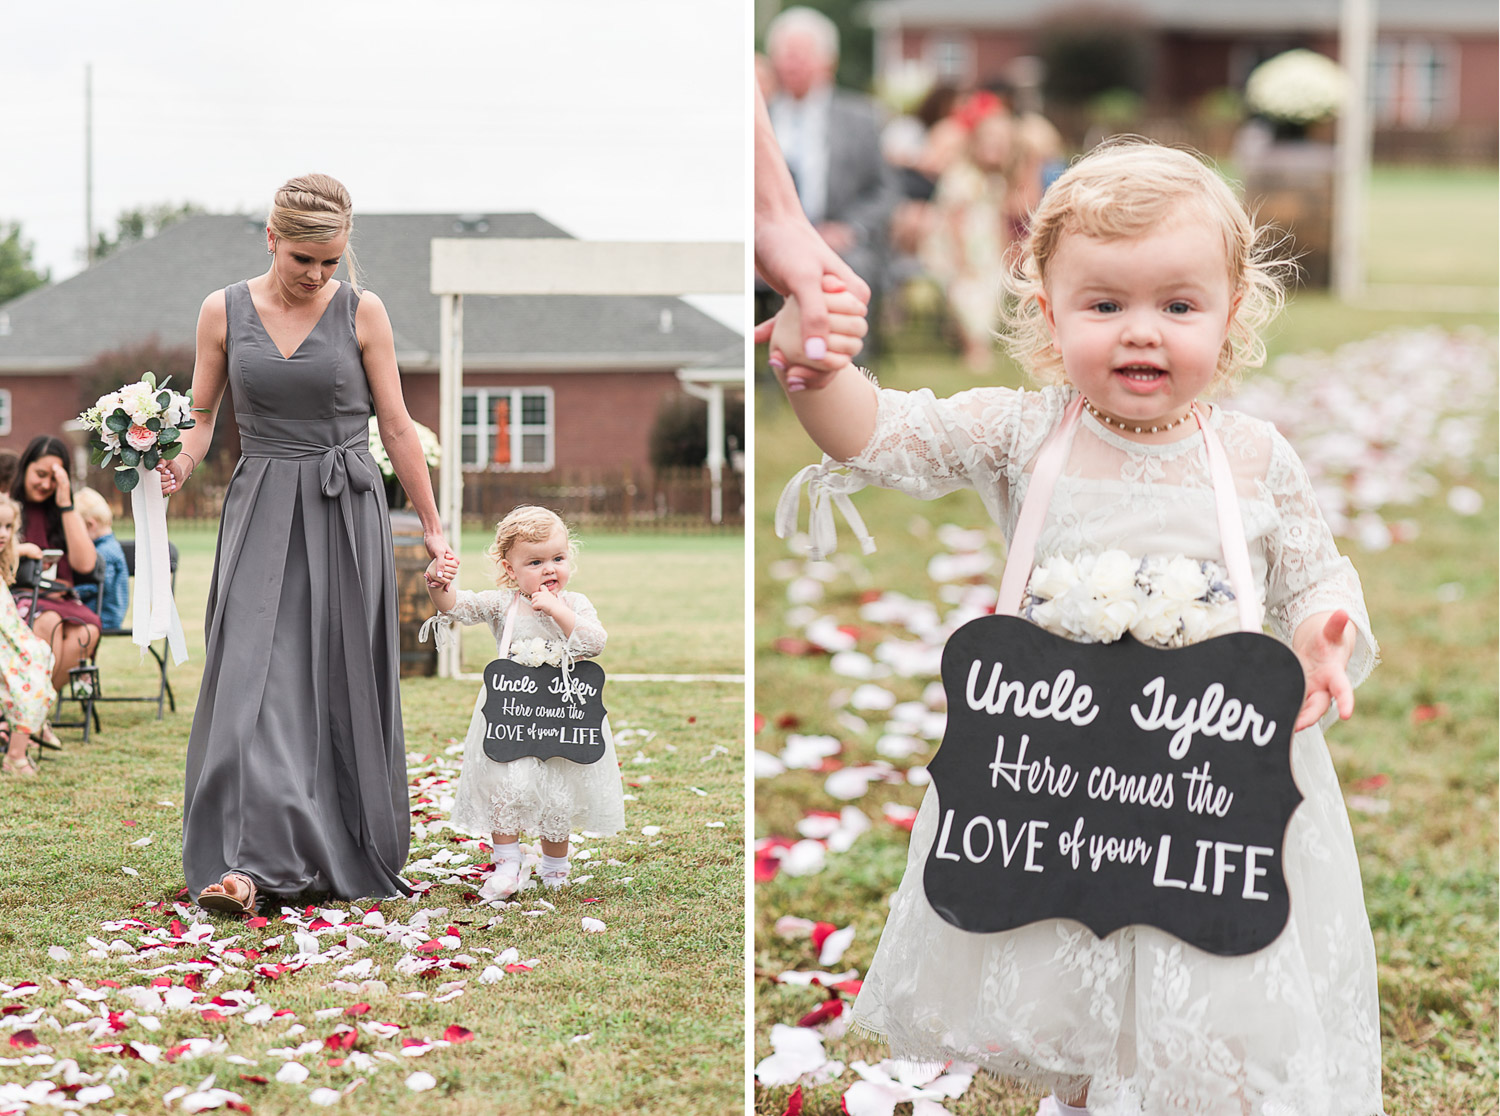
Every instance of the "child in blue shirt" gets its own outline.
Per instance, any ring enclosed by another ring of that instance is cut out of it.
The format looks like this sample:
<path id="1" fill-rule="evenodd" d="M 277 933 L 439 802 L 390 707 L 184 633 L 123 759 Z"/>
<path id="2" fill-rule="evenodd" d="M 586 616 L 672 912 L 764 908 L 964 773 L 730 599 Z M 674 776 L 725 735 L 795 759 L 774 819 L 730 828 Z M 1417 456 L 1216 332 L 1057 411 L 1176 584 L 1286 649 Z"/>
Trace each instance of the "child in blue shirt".
<path id="1" fill-rule="evenodd" d="M 122 548 L 112 532 L 112 513 L 108 503 L 100 493 L 88 488 L 79 488 L 75 494 L 75 503 L 95 548 L 102 577 L 102 587 L 86 580 L 76 588 L 81 602 L 98 613 L 105 631 L 119 629 L 125 625 L 129 594 L 129 568 Z"/>

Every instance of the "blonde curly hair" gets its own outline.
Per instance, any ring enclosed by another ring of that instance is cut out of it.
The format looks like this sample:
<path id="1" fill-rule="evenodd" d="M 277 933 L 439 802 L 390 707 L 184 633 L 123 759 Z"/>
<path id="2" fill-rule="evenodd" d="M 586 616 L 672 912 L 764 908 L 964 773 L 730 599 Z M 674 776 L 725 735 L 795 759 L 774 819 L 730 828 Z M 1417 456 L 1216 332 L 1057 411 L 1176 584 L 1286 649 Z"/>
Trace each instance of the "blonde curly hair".
<path id="1" fill-rule="evenodd" d="M 1005 283 L 1008 297 L 1002 310 L 1005 348 L 1038 384 L 1066 383 L 1066 373 L 1042 309 L 1041 298 L 1047 289 L 1048 269 L 1066 234 L 1108 239 L 1144 236 L 1182 212 L 1194 214 L 1222 231 L 1232 295 L 1239 299 L 1210 389 L 1224 388 L 1242 369 L 1263 365 L 1267 353 L 1259 332 L 1284 307 L 1286 283 L 1296 274 L 1295 260 L 1284 254 L 1290 238 L 1271 226 L 1258 226 L 1225 180 L 1195 152 L 1168 147 L 1137 137 L 1120 137 L 1105 142 L 1078 160 L 1045 192 Z"/>
<path id="2" fill-rule="evenodd" d="M 12 520 L 12 530 L 9 538 L 4 547 L 0 549 L 0 582 L 7 586 L 14 582 L 18 563 L 18 548 L 22 527 L 22 511 L 19 503 L 7 494 L 0 491 L 0 510 L 10 509 Z"/>
<path id="3" fill-rule="evenodd" d="M 497 586 L 501 588 L 517 588 L 517 582 L 506 570 L 503 561 L 518 542 L 543 542 L 560 528 L 566 535 L 570 574 L 576 570 L 578 543 L 565 523 L 556 513 L 544 507 L 533 505 L 523 505 L 515 508 L 497 524 L 494 542 L 485 552 L 494 565 Z"/>

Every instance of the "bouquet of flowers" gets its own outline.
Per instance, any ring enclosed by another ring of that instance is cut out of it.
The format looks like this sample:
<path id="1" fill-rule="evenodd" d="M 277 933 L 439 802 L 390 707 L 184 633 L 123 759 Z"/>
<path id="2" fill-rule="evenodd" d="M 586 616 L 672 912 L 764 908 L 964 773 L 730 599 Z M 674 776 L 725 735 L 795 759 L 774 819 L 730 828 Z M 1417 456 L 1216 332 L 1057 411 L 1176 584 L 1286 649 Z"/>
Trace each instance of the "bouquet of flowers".
<path id="1" fill-rule="evenodd" d="M 1151 556 L 1138 560 L 1119 550 L 1109 550 L 1073 559 L 1059 556 L 1038 563 L 1033 571 L 1022 604 L 1021 615 L 1052 632 L 1082 642 L 1113 642 L 1128 630 L 1141 642 L 1160 647 L 1180 647 L 1239 629 L 1238 609 L 1225 572 L 1215 563 L 1178 556 Z"/>
<path id="2" fill-rule="evenodd" d="M 1335 115 L 1342 106 L 1347 93 L 1348 82 L 1338 64 L 1324 55 L 1304 49 L 1295 49 L 1275 56 L 1254 69 L 1247 80 L 1245 99 L 1251 109 L 1273 120 L 1302 125 L 1315 123 Z"/>
<path id="3" fill-rule="evenodd" d="M 114 471 L 114 483 L 121 492 L 131 492 L 140 481 L 140 469 L 153 470 L 162 460 L 171 460 L 181 452 L 180 431 L 193 427 L 191 391 L 184 394 L 167 389 L 171 376 L 157 385 L 153 371 L 147 371 L 139 381 L 102 396 L 78 417 L 91 433 L 91 463 L 103 469 L 117 454 L 121 461 Z"/>
<path id="4" fill-rule="evenodd" d="M 369 421 L 369 452 L 384 478 L 394 478 L 394 469 L 379 434 L 377 419 L 372 416 Z M 441 462 L 441 446 L 438 438 L 430 429 L 418 423 L 412 422 L 416 430 L 426 463 L 431 468 L 439 466 Z"/>
<path id="5" fill-rule="evenodd" d="M 535 637 L 530 639 L 516 640 L 511 645 L 509 658 L 523 666 L 532 667 L 548 665 L 555 666 L 562 666 L 562 645 L 541 637 Z"/>

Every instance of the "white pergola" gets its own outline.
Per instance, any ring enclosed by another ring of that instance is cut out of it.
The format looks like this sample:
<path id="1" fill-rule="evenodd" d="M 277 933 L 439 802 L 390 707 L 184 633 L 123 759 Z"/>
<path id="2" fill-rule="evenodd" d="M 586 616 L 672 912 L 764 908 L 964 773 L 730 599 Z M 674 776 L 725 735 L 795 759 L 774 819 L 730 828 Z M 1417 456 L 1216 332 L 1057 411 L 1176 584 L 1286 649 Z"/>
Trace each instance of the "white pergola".
<path id="1" fill-rule="evenodd" d="M 438 504 L 445 531 L 456 550 L 461 536 L 463 473 L 459 458 L 463 372 L 463 295 L 513 295 L 680 296 L 694 294 L 744 294 L 747 280 L 744 245 L 737 242 L 594 242 L 569 239 L 436 238 L 431 241 L 430 291 L 440 299 L 440 412 L 441 472 Z M 744 369 L 682 369 L 677 373 L 685 391 L 709 401 L 709 469 L 714 481 L 714 518 L 722 514 L 721 480 L 723 463 L 723 390 L 725 383 L 744 383 Z M 461 676 L 458 640 L 439 651 L 439 676 Z"/>

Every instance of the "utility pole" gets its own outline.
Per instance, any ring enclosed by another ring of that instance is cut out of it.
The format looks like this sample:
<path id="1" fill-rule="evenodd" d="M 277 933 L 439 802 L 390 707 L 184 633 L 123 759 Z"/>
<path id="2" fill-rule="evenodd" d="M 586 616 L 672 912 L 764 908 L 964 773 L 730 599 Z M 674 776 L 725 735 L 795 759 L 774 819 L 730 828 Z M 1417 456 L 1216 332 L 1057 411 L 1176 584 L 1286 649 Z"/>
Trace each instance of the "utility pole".
<path id="1" fill-rule="evenodd" d="M 93 182 L 92 151 L 92 67 L 90 62 L 85 67 L 85 236 L 86 266 L 91 266 L 94 258 L 95 243 L 92 210 Z"/>

